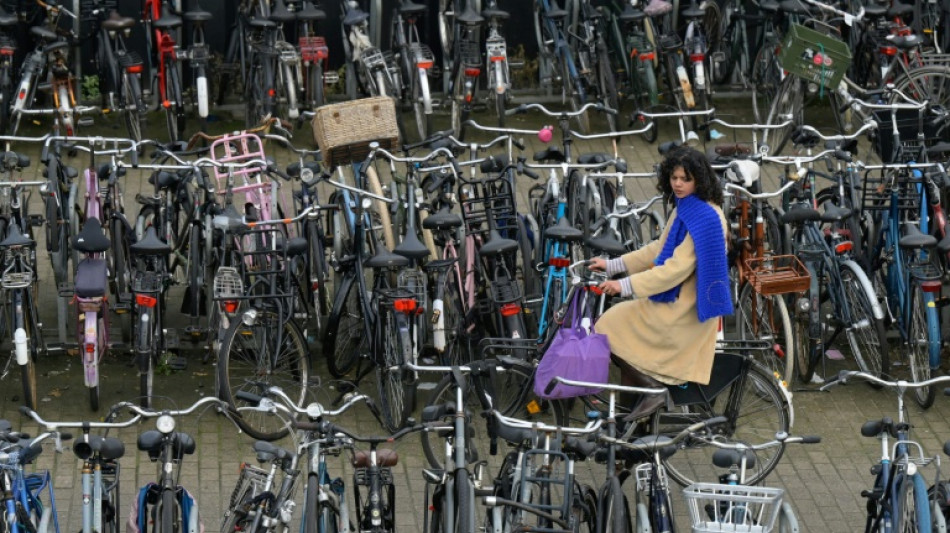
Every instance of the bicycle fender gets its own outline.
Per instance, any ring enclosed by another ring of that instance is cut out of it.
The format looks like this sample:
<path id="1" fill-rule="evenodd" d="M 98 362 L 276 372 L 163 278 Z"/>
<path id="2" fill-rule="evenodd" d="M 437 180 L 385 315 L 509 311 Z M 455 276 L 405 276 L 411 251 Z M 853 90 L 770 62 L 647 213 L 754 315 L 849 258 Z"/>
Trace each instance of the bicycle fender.
<path id="1" fill-rule="evenodd" d="M 865 272 L 863 270 L 854 260 L 849 259 L 844 261 L 842 263 L 852 269 L 867 294 L 875 294 L 873 287 Z M 885 316 L 884 312 L 877 298 L 871 298 L 872 311 L 875 319 L 883 319 Z"/>

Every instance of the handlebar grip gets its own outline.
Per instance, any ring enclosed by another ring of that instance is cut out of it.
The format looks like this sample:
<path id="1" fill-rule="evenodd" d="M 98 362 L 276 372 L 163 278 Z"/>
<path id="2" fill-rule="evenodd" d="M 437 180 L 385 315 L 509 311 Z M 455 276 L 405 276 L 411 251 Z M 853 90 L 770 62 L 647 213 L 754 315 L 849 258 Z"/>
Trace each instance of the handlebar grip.
<path id="1" fill-rule="evenodd" d="M 522 104 L 512 109 L 508 109 L 505 113 L 506 116 L 512 116 L 516 114 L 522 114 L 526 112 L 527 108 L 525 104 Z"/>
<path id="2" fill-rule="evenodd" d="M 725 423 L 729 420 L 724 416 L 717 416 L 706 421 L 704 426 L 709 427 Z"/>
<path id="3" fill-rule="evenodd" d="M 552 378 L 547 385 L 544 390 L 544 391 L 546 395 L 550 395 L 553 391 L 558 382 L 556 378 Z"/>
<path id="4" fill-rule="evenodd" d="M 235 393 L 236 399 L 244 401 L 257 405 L 263 400 L 262 396 L 257 395 L 247 391 L 242 390 Z"/>
<path id="5" fill-rule="evenodd" d="M 819 436 L 804 436 L 802 439 L 802 443 L 805 444 L 813 444 L 820 443 L 821 441 L 821 437 Z"/>
<path id="6" fill-rule="evenodd" d="M 322 422 L 315 422 L 295 421 L 293 424 L 296 429 L 307 431 L 319 431 L 322 425 Z"/>
<path id="7" fill-rule="evenodd" d="M 132 150 L 130 151 L 131 165 L 133 168 L 137 168 L 139 163 L 139 147 L 137 146 Z"/>
<path id="8" fill-rule="evenodd" d="M 525 150 L 525 145 L 519 140 L 512 138 L 512 144 L 520 150 Z"/>
<path id="9" fill-rule="evenodd" d="M 64 441 L 73 439 L 73 435 L 70 433 L 61 432 L 60 435 L 60 439 Z"/>
<path id="10" fill-rule="evenodd" d="M 616 116 L 618 113 L 618 111 L 614 109 L 605 106 L 601 104 L 596 104 L 595 109 L 599 110 L 612 115 Z"/>
<path id="11" fill-rule="evenodd" d="M 25 405 L 21 405 L 18 410 L 23 416 L 31 417 L 31 419 L 34 412 L 32 409 Z"/>

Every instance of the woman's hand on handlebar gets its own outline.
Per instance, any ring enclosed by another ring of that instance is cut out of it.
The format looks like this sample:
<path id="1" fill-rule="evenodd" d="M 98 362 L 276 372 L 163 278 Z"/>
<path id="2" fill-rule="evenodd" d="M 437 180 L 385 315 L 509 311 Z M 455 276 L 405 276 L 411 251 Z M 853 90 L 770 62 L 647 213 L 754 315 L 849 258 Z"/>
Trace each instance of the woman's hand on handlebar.
<path id="1" fill-rule="evenodd" d="M 622 293 L 620 282 L 616 280 L 606 280 L 599 285 L 599 287 L 605 294 L 613 296 L 618 296 Z"/>
<path id="2" fill-rule="evenodd" d="M 606 259 L 599 257 L 594 257 L 589 260 L 586 266 L 588 270 L 598 272 L 602 272 L 606 271 Z"/>

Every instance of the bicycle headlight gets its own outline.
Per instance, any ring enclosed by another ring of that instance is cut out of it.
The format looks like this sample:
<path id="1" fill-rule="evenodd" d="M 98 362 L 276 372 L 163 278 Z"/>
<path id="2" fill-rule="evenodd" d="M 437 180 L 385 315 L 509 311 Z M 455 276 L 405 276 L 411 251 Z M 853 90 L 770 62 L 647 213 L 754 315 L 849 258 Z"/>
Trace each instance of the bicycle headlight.
<path id="1" fill-rule="evenodd" d="M 309 404 L 306 408 L 307 415 L 310 420 L 316 420 L 323 416 L 324 411 L 323 407 L 317 402 L 314 402 Z"/>
<path id="2" fill-rule="evenodd" d="M 168 434 L 175 430 L 175 423 L 174 418 L 169 415 L 162 415 L 157 418 L 156 426 L 159 431 L 164 434 Z"/>
<path id="3" fill-rule="evenodd" d="M 316 177 L 313 171 L 309 168 L 302 168 L 300 172 L 300 178 L 303 183 L 307 185 L 311 185 L 316 181 Z"/>

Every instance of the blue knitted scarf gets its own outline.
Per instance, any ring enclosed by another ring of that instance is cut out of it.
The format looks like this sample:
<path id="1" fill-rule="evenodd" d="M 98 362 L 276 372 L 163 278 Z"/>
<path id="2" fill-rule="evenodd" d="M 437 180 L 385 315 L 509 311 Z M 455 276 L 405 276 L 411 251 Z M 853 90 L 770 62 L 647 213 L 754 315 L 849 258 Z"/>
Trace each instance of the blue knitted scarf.
<path id="1" fill-rule="evenodd" d="M 728 268 L 726 249 L 720 218 L 713 207 L 693 194 L 677 201 L 677 214 L 661 251 L 653 263 L 658 266 L 664 264 L 673 254 L 675 249 L 685 238 L 687 233 L 691 235 L 695 246 L 697 282 L 697 303 L 698 317 L 700 321 L 733 313 L 733 306 L 729 289 Z M 678 298 L 681 286 L 679 285 L 666 291 L 649 297 L 653 302 L 672 303 Z"/>

